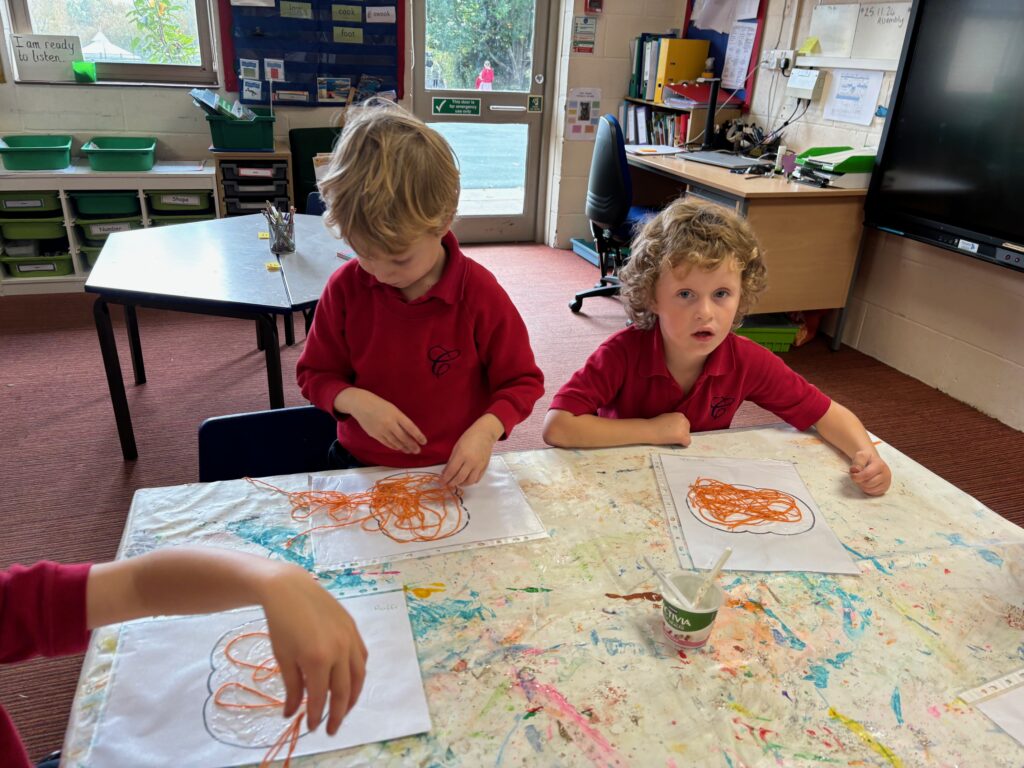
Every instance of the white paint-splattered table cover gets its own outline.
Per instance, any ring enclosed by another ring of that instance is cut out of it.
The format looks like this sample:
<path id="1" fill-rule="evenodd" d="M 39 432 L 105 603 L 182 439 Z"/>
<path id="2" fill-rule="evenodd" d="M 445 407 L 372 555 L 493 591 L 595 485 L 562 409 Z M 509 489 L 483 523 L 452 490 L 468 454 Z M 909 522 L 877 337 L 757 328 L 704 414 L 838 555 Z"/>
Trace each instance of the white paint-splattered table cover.
<path id="1" fill-rule="evenodd" d="M 664 569 L 688 562 L 672 542 L 651 466 L 652 447 L 588 451 L 543 450 L 503 455 L 551 538 L 320 575 L 325 586 L 340 594 L 359 594 L 404 584 L 433 726 L 431 733 L 292 761 L 297 766 L 779 766 L 1024 766 L 1024 748 L 956 697 L 960 692 L 1019 667 L 1024 656 L 1024 628 L 1019 619 L 1024 593 L 1024 532 L 883 442 L 878 448 L 894 472 L 894 485 L 882 499 L 864 497 L 846 477 L 847 461 L 812 434 L 770 427 L 699 434 L 682 455 L 781 459 L 794 462 L 828 522 L 860 566 L 861 576 L 743 573 L 722 576 L 727 599 L 706 650 L 683 655 L 671 650 L 662 636 L 658 587 L 643 562 L 645 553 Z M 241 481 L 140 490 L 134 498 L 119 556 L 182 543 L 226 546 L 312 565 L 307 552 L 286 550 L 283 543 L 301 529 L 289 517 L 287 504 Z M 78 687 L 65 747 L 67 766 L 90 766 L 89 747 L 117 642 L 116 628 L 95 632 Z M 295 491 L 307 486 L 305 475 L 271 480 Z"/>

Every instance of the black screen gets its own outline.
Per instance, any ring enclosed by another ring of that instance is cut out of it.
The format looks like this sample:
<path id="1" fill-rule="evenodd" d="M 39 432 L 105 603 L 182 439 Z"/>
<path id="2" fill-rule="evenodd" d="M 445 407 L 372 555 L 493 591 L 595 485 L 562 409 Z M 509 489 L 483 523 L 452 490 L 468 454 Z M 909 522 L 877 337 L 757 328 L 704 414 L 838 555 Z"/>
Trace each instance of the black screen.
<path id="1" fill-rule="evenodd" d="M 927 232 L 958 231 L 995 246 L 1005 241 L 1024 245 L 1024 0 L 919 0 L 901 62 L 901 77 L 895 88 L 879 160 L 866 205 L 868 224 L 893 228 L 919 239 L 932 239 Z M 936 238 L 948 248 L 954 241 L 948 236 Z"/>

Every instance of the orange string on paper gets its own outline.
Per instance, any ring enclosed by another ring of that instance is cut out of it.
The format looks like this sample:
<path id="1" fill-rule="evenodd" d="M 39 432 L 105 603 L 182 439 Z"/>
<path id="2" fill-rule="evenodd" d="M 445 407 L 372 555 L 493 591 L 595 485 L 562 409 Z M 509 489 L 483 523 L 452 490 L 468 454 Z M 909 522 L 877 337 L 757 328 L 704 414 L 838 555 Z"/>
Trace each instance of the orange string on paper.
<path id="1" fill-rule="evenodd" d="M 403 473 L 379 479 L 368 491 L 348 494 L 338 491 L 305 491 L 289 492 L 258 479 L 246 478 L 252 484 L 266 487 L 287 496 L 292 506 L 291 517 L 297 521 L 306 521 L 317 511 L 324 511 L 333 522 L 311 528 L 287 540 L 286 547 L 314 531 L 327 530 L 359 525 L 363 530 L 380 532 L 397 542 L 436 541 L 449 537 L 462 530 L 467 522 L 459 491 L 442 482 L 436 473 Z"/>
<path id="2" fill-rule="evenodd" d="M 269 639 L 269 632 L 249 632 L 236 635 L 225 645 L 224 654 L 228 661 L 236 666 L 253 670 L 250 676 L 253 686 L 233 681 L 222 684 L 214 694 L 214 704 L 226 709 L 247 710 L 261 710 L 279 707 L 283 708 L 285 701 L 259 688 L 260 683 L 264 683 L 279 675 L 280 671 L 275 659 L 272 655 L 257 664 L 240 659 L 232 655 L 232 648 L 238 642 L 246 638 L 260 637 Z M 296 715 L 267 752 L 260 764 L 260 768 L 267 768 L 278 756 L 287 745 L 287 753 L 284 759 L 284 768 L 288 768 L 301 732 L 301 722 L 306 713 L 304 707 L 300 707 Z M 227 695 L 229 691 L 242 692 L 253 697 L 257 701 L 250 703 L 228 700 Z"/>
<path id="3" fill-rule="evenodd" d="M 796 498 L 789 494 L 773 489 L 740 487 L 709 478 L 698 477 L 690 487 L 687 498 L 691 506 L 703 520 L 714 526 L 730 530 L 746 527 L 756 527 L 776 523 L 796 523 L 802 520 L 803 515 Z"/>

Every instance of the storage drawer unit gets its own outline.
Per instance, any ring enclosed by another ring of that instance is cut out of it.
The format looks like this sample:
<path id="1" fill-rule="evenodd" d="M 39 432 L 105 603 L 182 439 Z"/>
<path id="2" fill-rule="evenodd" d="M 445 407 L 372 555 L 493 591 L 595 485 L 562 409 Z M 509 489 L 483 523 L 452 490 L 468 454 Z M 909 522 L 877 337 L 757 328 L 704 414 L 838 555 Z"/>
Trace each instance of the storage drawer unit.
<path id="1" fill-rule="evenodd" d="M 221 163 L 221 170 L 225 181 L 240 181 L 244 182 L 274 180 L 288 180 L 288 163 L 281 161 L 231 161 Z"/>

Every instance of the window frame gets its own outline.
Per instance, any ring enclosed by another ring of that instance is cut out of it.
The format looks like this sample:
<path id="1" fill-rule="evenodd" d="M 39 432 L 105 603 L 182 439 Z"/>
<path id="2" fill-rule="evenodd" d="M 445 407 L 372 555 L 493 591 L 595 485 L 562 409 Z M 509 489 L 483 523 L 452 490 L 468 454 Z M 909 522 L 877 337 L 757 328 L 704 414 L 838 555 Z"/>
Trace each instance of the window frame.
<path id="1" fill-rule="evenodd" d="M 146 84 L 194 86 L 219 86 L 220 82 L 217 60 L 218 47 L 214 38 L 214 14 L 210 0 L 196 0 L 197 41 L 200 53 L 201 65 L 189 66 L 163 64 L 96 62 L 97 80 L 93 85 L 121 85 Z M 33 31 L 28 4 L 29 0 L 6 0 L 11 33 L 24 35 L 37 34 Z M 9 34 L 6 43 L 16 83 L 32 83 L 69 85 L 68 81 L 29 80 L 22 77 L 14 57 L 10 55 L 10 39 Z"/>

